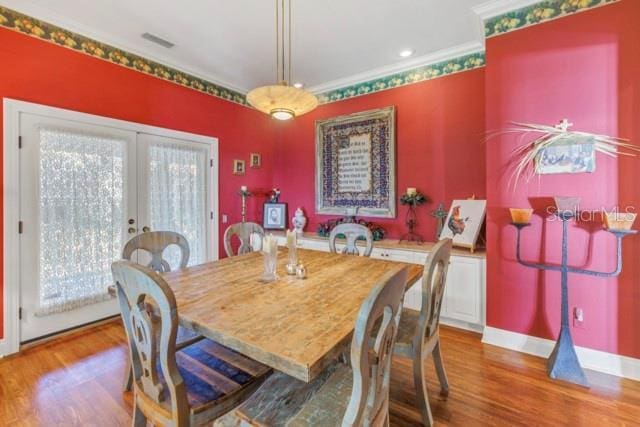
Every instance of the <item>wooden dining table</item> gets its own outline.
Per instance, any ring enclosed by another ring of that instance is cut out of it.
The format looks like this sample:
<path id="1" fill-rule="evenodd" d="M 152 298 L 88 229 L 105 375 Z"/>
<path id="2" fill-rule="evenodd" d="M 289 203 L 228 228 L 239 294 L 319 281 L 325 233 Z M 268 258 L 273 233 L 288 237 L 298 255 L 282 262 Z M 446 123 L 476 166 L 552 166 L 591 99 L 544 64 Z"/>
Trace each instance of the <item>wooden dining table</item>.
<path id="1" fill-rule="evenodd" d="M 307 269 L 307 278 L 301 279 L 286 274 L 287 252 L 281 247 L 278 258 L 278 278 L 271 282 L 262 282 L 263 258 L 259 251 L 162 274 L 175 293 L 180 324 L 257 361 L 305 382 L 310 382 L 343 351 L 351 336 L 360 307 L 374 286 L 387 274 L 407 269 L 407 287 L 420 278 L 424 268 L 420 265 L 410 264 L 308 250 L 298 249 L 298 257 Z"/>

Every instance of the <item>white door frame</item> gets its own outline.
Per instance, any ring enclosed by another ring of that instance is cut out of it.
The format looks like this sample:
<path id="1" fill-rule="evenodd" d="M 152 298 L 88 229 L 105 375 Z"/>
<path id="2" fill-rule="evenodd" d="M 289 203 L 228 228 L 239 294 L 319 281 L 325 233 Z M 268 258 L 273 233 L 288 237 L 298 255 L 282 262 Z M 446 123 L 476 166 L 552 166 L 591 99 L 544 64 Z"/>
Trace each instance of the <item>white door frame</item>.
<path id="1" fill-rule="evenodd" d="M 27 113 L 121 129 L 210 144 L 212 148 L 214 163 L 219 166 L 218 145 L 218 138 L 200 135 L 84 113 L 38 104 L 3 98 L 3 124 L 4 128 L 3 143 L 3 199 L 4 229 L 3 250 L 4 259 L 3 268 L 3 338 L 0 338 L 0 357 L 18 352 L 20 347 L 20 322 L 18 318 L 20 295 L 19 247 L 20 243 L 18 224 L 20 220 L 19 215 L 20 190 L 19 151 L 20 113 Z M 214 213 L 211 224 L 213 238 L 211 255 L 213 260 L 218 260 L 219 236 L 218 214 L 219 210 L 219 187 L 218 168 L 211 176 L 212 205 L 210 210 Z"/>

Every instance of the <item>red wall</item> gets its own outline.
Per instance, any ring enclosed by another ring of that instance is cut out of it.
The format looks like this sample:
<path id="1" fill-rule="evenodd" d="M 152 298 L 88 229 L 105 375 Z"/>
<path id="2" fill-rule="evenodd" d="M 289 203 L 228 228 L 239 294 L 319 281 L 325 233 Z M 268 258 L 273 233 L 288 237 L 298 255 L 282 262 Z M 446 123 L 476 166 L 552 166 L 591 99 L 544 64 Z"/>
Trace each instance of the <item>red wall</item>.
<path id="1" fill-rule="evenodd" d="M 274 185 L 281 189 L 283 201 L 288 202 L 291 213 L 300 205 L 310 219 L 305 231 L 315 232 L 317 224 L 333 217 L 315 214 L 315 121 L 342 115 L 390 106 L 396 106 L 397 182 L 398 197 L 409 187 L 416 187 L 434 201 L 418 208 L 419 231 L 425 239 L 433 240 L 435 233 L 435 220 L 429 213 L 437 208 L 437 202 L 444 202 L 447 207 L 453 198 L 466 198 L 473 194 L 480 198 L 485 196 L 485 172 L 484 147 L 481 143 L 484 133 L 484 69 L 474 70 L 321 106 L 316 110 L 291 122 L 281 124 L 282 136 L 278 146 L 277 162 L 274 172 Z M 398 202 L 398 213 L 395 219 L 370 219 L 386 228 L 389 237 L 397 238 L 405 232 L 404 220 L 407 208 Z"/>
<path id="2" fill-rule="evenodd" d="M 566 117 L 575 124 L 575 129 L 626 137 L 638 144 L 640 137 L 640 27 L 636 24 L 640 14 L 640 1 L 625 1 L 487 40 L 486 95 L 487 130 L 501 129 L 510 121 L 553 124 Z M 573 195 L 582 197 L 581 209 L 610 209 L 616 205 L 637 207 L 640 196 L 640 165 L 637 158 L 610 159 L 598 154 L 596 173 L 591 174 L 539 176 L 512 191 L 507 187 L 508 174 L 504 173 L 512 149 L 520 144 L 516 138 L 507 136 L 491 141 L 487 147 L 488 232 L 487 321 L 489 326 L 541 337 L 555 339 L 559 329 L 560 292 L 558 273 L 542 274 L 515 263 L 515 229 L 508 225 L 508 207 L 535 207 L 540 214 L 548 203 L 544 198 L 556 195 Z M 570 307 L 583 307 L 585 318 L 584 328 L 572 328 L 577 345 L 638 358 L 640 354 L 640 311 L 636 308 L 640 298 L 639 272 L 640 238 L 628 237 L 624 245 L 625 266 L 622 275 L 615 280 L 569 275 Z M 612 270 L 615 266 L 615 239 L 596 221 L 570 226 L 570 264 L 600 270 Z M 524 259 L 556 263 L 560 261 L 560 223 L 546 221 L 540 216 L 535 216 L 532 227 L 523 231 L 523 255 Z"/>
<path id="3" fill-rule="evenodd" d="M 219 138 L 220 174 L 220 212 L 228 214 L 230 223 L 240 219 L 239 197 L 235 193 L 242 184 L 253 188 L 268 188 L 272 177 L 273 145 L 276 135 L 271 119 L 256 111 L 149 76 L 5 29 L 0 29 L 0 55 L 3 64 L 0 68 L 0 96 L 167 128 Z M 245 159 L 248 163 L 250 151 L 262 153 L 263 167 L 259 169 L 248 169 L 245 176 L 231 175 L 233 159 Z M 250 219 L 260 219 L 261 200 L 254 198 L 249 201 L 248 211 Z M 0 337 L 2 337 L 2 308 L 0 303 Z M 227 225 L 220 223 L 220 236 Z M 2 301 L 2 287 L 0 284 L 0 301 Z M 225 254 L 220 244 L 220 255 Z"/>

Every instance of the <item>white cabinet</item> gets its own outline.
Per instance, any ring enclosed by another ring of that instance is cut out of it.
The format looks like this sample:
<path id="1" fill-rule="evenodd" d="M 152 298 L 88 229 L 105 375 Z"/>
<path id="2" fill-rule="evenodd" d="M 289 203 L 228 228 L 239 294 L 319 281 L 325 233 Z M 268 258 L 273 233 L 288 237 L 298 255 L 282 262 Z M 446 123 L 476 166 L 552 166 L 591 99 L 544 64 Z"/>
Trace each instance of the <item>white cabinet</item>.
<path id="1" fill-rule="evenodd" d="M 447 275 L 447 281 L 445 291 L 445 296 L 441 313 L 442 323 L 465 327 L 476 330 L 481 330 L 485 323 L 484 303 L 485 299 L 484 260 L 479 258 L 453 256 Z"/>
<path id="2" fill-rule="evenodd" d="M 485 324 L 485 258 L 481 256 L 452 255 L 448 271 L 447 280 L 443 304 L 441 310 L 441 323 L 466 329 L 482 332 Z M 371 257 L 375 259 L 418 264 L 424 265 L 429 254 L 424 248 L 413 250 L 402 248 L 395 248 L 384 246 L 374 246 Z M 403 306 L 420 311 L 422 298 L 422 283 L 420 278 L 406 291 Z M 298 248 L 329 252 L 329 246 L 326 239 L 314 238 L 298 238 Z M 285 245 L 287 240 L 279 235 L 278 240 L 279 245 Z M 344 245 L 337 244 L 337 250 L 340 251 Z"/>

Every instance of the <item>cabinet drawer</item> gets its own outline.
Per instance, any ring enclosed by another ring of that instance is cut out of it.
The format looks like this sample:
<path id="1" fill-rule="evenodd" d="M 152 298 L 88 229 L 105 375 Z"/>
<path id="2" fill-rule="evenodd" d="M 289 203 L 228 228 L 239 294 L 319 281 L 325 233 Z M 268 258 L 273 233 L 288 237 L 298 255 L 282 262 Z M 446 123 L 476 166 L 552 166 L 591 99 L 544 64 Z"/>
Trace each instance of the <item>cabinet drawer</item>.
<path id="1" fill-rule="evenodd" d="M 371 257 L 377 259 L 387 260 L 392 261 L 410 263 L 414 263 L 414 254 L 411 252 L 400 250 L 392 250 L 374 247 Z"/>

